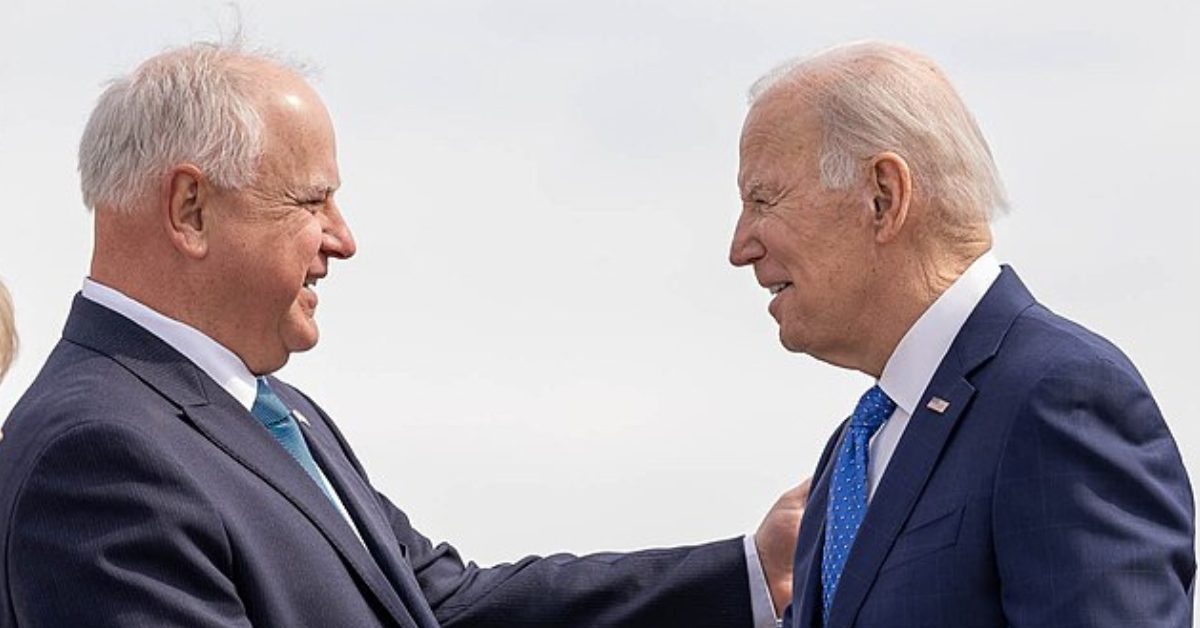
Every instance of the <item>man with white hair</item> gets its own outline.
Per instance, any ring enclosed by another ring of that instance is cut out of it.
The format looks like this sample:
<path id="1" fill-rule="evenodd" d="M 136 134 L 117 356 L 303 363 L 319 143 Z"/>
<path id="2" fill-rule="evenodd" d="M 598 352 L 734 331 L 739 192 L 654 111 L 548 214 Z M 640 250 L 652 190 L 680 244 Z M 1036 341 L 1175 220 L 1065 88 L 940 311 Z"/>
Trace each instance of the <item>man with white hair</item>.
<path id="1" fill-rule="evenodd" d="M 766 588 L 788 582 L 799 501 L 784 498 L 761 527 L 762 571 L 752 537 L 620 555 L 529 557 L 490 569 L 463 562 L 448 544 L 434 545 L 411 526 L 405 514 L 376 491 L 331 419 L 307 396 L 270 375 L 318 341 L 316 284 L 329 274 L 331 260 L 352 258 L 357 246 L 334 196 L 340 184 L 332 124 L 320 97 L 299 74 L 268 57 L 221 46 L 197 45 L 160 53 L 105 90 L 88 123 L 79 150 L 84 201 L 94 211 L 95 241 L 90 273 L 72 308 L 61 341 L 8 420 L 0 461 L 0 628 L 130 627 L 398 627 L 579 626 L 611 628 L 752 627 L 752 590 L 766 624 L 774 623 Z"/>
<path id="2" fill-rule="evenodd" d="M 865 42 L 841 46 L 780 68 L 756 84 L 741 136 L 739 181 L 742 205 L 729 256 L 734 266 L 752 266 L 758 283 L 773 294 L 769 307 L 785 348 L 868 375 L 876 382 L 826 447 L 814 473 L 811 500 L 802 521 L 786 628 L 1154 626 L 1191 627 L 1195 568 L 1193 496 L 1179 452 L 1144 380 L 1113 344 L 1046 309 L 993 254 L 990 218 L 1007 204 L 990 152 L 971 114 L 935 62 L 902 46 Z"/>

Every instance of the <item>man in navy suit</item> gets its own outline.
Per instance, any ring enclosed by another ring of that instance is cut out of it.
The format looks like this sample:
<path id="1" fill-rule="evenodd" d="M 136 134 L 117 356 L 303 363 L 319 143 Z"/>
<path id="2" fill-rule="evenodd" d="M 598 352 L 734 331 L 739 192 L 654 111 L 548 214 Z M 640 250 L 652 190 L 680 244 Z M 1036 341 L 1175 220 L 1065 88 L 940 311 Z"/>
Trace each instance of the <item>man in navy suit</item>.
<path id="1" fill-rule="evenodd" d="M 75 300 L 60 343 L 6 422 L 0 461 L 0 628 L 320 627 L 479 628 L 494 626 L 664 627 L 773 625 L 769 588 L 787 587 L 801 495 L 783 498 L 760 527 L 761 566 L 753 537 L 625 554 L 531 557 L 489 569 L 462 561 L 451 546 L 431 544 L 371 482 L 333 422 L 311 399 L 269 374 L 318 341 L 316 284 L 328 274 L 331 260 L 354 256 L 356 244 L 334 198 L 339 182 L 331 121 L 319 97 L 299 74 L 264 56 L 222 46 L 194 45 L 157 55 L 104 92 L 88 123 L 80 148 L 81 189 L 95 219 L 95 246 L 90 275 Z"/>
<path id="2" fill-rule="evenodd" d="M 730 248 L 732 264 L 752 267 L 758 282 L 774 296 L 769 306 L 785 348 L 871 376 L 878 385 L 830 441 L 817 466 L 795 556 L 794 597 L 784 620 L 788 628 L 1136 626 L 1191 627 L 1194 570 L 1194 499 L 1178 449 L 1144 381 L 1124 354 L 1103 338 L 1053 313 L 1033 298 L 1012 269 L 995 260 L 989 221 L 1007 202 L 985 139 L 948 80 L 930 59 L 903 47 L 870 41 L 837 47 L 780 68 L 755 84 L 741 138 L 739 183 L 743 205 Z"/>

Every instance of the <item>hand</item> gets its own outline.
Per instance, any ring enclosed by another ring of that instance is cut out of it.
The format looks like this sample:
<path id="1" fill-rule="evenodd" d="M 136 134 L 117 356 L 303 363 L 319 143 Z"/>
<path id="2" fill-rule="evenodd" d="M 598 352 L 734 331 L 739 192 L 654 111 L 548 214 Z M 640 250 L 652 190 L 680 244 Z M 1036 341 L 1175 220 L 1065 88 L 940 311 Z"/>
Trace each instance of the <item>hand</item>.
<path id="1" fill-rule="evenodd" d="M 755 543 L 775 608 L 777 616 L 781 616 L 792 597 L 793 563 L 801 518 L 808 501 L 812 478 L 808 478 L 798 486 L 785 492 L 770 509 L 755 534 Z"/>

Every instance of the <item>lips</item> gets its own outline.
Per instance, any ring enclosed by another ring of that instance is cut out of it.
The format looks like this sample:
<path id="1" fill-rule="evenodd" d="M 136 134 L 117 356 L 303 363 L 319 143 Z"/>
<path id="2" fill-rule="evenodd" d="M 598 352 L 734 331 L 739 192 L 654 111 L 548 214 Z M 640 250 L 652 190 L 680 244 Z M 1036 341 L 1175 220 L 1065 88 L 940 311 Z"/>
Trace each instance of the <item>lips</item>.
<path id="1" fill-rule="evenodd" d="M 307 277 L 302 287 L 300 297 L 298 302 L 308 311 L 310 315 L 314 312 L 318 304 L 319 298 L 315 290 L 318 279 L 314 277 Z"/>

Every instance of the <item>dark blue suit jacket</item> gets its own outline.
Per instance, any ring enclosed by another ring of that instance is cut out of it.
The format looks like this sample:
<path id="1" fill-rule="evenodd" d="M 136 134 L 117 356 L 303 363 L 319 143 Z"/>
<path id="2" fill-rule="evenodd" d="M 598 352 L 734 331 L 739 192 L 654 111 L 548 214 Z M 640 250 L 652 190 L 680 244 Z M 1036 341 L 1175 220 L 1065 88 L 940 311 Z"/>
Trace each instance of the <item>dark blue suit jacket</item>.
<path id="1" fill-rule="evenodd" d="M 930 383 L 880 481 L 850 553 L 833 604 L 827 628 L 1157 627 L 1192 628 L 1192 580 L 1195 572 L 1193 495 L 1179 452 L 1144 381 L 1124 355 L 1106 340 L 1056 315 L 1037 303 L 1007 266 L 959 333 Z M 821 625 L 820 560 L 833 455 L 843 429 L 829 443 L 815 473 L 811 500 L 802 522 L 795 567 L 795 592 L 786 625 L 801 628 Z M 924 406 L 933 396 L 950 402 L 942 414 Z"/>
<path id="2" fill-rule="evenodd" d="M 693 547 L 620 554 L 534 557 L 486 570 L 463 562 L 449 545 L 435 545 L 411 527 L 405 515 L 377 492 L 332 422 L 314 403 L 281 382 L 273 382 L 280 396 L 309 419 L 304 436 L 361 532 L 361 542 L 317 486 L 248 412 L 193 364 L 147 331 L 112 311 L 77 296 L 60 344 L 6 423 L 0 461 L 0 628 L 141 627 L 370 628 L 499 627 L 618 627 L 751 626 L 745 559 L 740 539 Z"/>

